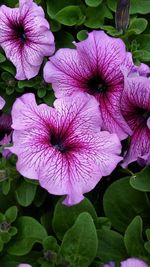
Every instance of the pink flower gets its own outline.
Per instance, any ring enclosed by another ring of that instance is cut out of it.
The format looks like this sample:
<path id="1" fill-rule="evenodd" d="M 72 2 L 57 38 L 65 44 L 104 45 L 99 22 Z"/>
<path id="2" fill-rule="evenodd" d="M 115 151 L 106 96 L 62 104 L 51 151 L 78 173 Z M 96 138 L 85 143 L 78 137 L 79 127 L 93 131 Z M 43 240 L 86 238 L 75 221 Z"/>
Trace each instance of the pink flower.
<path id="1" fill-rule="evenodd" d="M 43 60 L 44 56 L 50 56 L 54 51 L 54 38 L 52 34 L 49 29 L 49 25 L 47 21 L 44 17 L 44 13 L 42 8 L 37 6 L 32 0 L 19 0 L 19 8 L 10 8 L 4 5 L 0 6 L 0 44 L 5 51 L 7 57 L 16 67 L 16 78 L 19 80 L 30 79 L 38 74 L 41 65 Z"/>
<path id="2" fill-rule="evenodd" d="M 75 43 L 77 49 L 71 49 L 65 48 L 59 49 L 55 55 L 49 59 L 49 61 L 44 68 L 44 77 L 46 81 L 52 84 L 56 97 L 60 98 L 64 96 L 69 96 L 80 91 L 87 92 L 98 100 L 102 117 L 102 129 L 107 130 L 118 135 L 120 139 L 124 139 L 132 132 L 121 114 L 120 105 L 120 99 L 124 84 L 124 78 L 120 69 L 123 63 L 127 67 L 132 68 L 133 65 L 130 54 L 126 52 L 124 44 L 121 39 L 109 37 L 102 31 L 94 31 L 89 34 L 87 39 L 78 43 Z"/>
<path id="3" fill-rule="evenodd" d="M 122 95 L 121 106 L 122 112 L 125 119 L 133 132 L 131 139 L 130 146 L 125 157 L 123 165 L 125 168 L 128 164 L 137 160 L 141 162 L 142 157 L 147 162 L 150 155 L 150 130 L 149 126 L 150 108 L 150 79 L 146 77 L 139 76 L 132 76 L 128 75 L 130 76 L 125 76 L 125 87 Z"/>
<path id="4" fill-rule="evenodd" d="M 121 262 L 121 267 L 148 267 L 148 263 L 147 265 L 143 260 L 135 258 L 130 258 L 126 260 Z M 111 263 L 105 264 L 104 263 L 103 267 L 115 267 L 115 263 L 113 262 L 109 262 Z"/>
<path id="5" fill-rule="evenodd" d="M 135 258 L 130 258 L 126 260 L 121 262 L 121 267 L 148 267 L 148 263 L 147 265 L 143 260 Z"/>
<path id="6" fill-rule="evenodd" d="M 122 158 L 118 156 L 121 150 L 121 146 L 117 136 L 106 132 L 100 132 L 100 126 L 101 120 L 97 101 L 92 97 L 87 94 L 80 93 L 72 97 L 57 99 L 54 103 L 54 108 L 49 107 L 45 104 L 37 105 L 33 94 L 26 94 L 16 100 L 12 110 L 12 116 L 13 122 L 12 127 L 14 130 L 13 137 L 14 145 L 10 150 L 18 156 L 17 169 L 23 176 L 33 179 L 39 180 L 40 184 L 50 193 L 56 195 L 67 195 L 64 201 L 65 204 L 72 205 L 80 202 L 83 198 L 83 194 L 92 190 L 102 177 L 110 174 Z"/>
<path id="7" fill-rule="evenodd" d="M 23 263 L 21 264 L 20 264 L 16 267 L 32 267 L 32 266 L 28 264 Z"/>
<path id="8" fill-rule="evenodd" d="M 5 103 L 5 101 L 0 95 L 0 110 L 4 107 Z"/>

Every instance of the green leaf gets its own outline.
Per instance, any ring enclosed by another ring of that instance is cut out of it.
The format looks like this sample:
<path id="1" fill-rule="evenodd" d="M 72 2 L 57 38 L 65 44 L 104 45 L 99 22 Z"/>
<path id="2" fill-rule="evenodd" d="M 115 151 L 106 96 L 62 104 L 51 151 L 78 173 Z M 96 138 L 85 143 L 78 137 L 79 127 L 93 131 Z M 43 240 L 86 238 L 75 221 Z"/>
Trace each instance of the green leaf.
<path id="1" fill-rule="evenodd" d="M 7 210 L 5 213 L 5 215 L 7 222 L 11 223 L 15 221 L 16 220 L 18 211 L 17 206 L 13 206 L 8 209 Z"/>
<path id="2" fill-rule="evenodd" d="M 17 0 L 5 0 L 5 4 L 9 6 L 9 7 L 13 7 L 13 9 L 18 2 Z"/>
<path id="3" fill-rule="evenodd" d="M 56 237 L 51 236 L 49 236 L 45 238 L 43 242 L 43 248 L 46 250 L 55 251 L 53 252 L 58 252 L 59 248 L 57 241 L 55 238 Z"/>
<path id="4" fill-rule="evenodd" d="M 81 10 L 79 6 L 67 6 L 62 9 L 56 14 L 55 19 L 62 24 L 69 26 L 78 25 L 83 22 L 83 21 L 85 18 L 85 16 L 83 15 Z"/>
<path id="5" fill-rule="evenodd" d="M 145 193 L 138 191 L 132 188 L 129 182 L 130 177 L 126 177 L 116 181 L 109 186 L 104 195 L 103 203 L 104 207 L 105 215 L 109 218 L 111 222 L 113 227 L 117 230 L 124 233 L 126 229 L 126 228 L 136 215 L 140 215 L 144 220 L 145 223 L 150 220 L 149 209 L 149 204 L 147 196 Z"/>
<path id="6" fill-rule="evenodd" d="M 88 7 L 86 10 L 86 19 L 84 23 L 85 26 L 92 28 L 96 28 L 96 29 L 101 27 L 102 26 L 104 22 L 104 18 L 108 18 L 111 19 L 113 18 L 112 14 L 105 4 L 101 4 L 100 6 L 93 8 L 95 7 Z"/>
<path id="7" fill-rule="evenodd" d="M 80 41 L 85 40 L 88 36 L 87 30 L 82 30 L 78 32 L 77 35 L 77 39 Z"/>
<path id="8" fill-rule="evenodd" d="M 52 32 L 56 32 L 60 30 L 61 29 L 61 25 L 58 21 L 54 20 L 51 19 L 50 22 L 51 30 Z"/>
<path id="9" fill-rule="evenodd" d="M 11 237 L 11 235 L 7 232 L 1 232 L 0 235 L 0 237 L 3 243 L 8 243 L 10 241 Z"/>
<path id="10" fill-rule="evenodd" d="M 43 98 L 46 94 L 46 89 L 44 88 L 40 88 L 37 90 L 37 94 L 39 98 Z"/>
<path id="11" fill-rule="evenodd" d="M 39 84 L 39 78 L 33 78 L 35 79 L 28 80 L 24 80 L 18 81 L 18 87 L 21 89 L 25 87 L 30 87 L 28 88 L 33 87 L 34 87 Z"/>
<path id="12" fill-rule="evenodd" d="M 55 15 L 58 14 L 56 13 L 65 7 L 69 6 L 70 5 L 77 5 L 81 3 L 80 0 L 62 0 L 64 1 L 60 0 L 47 0 L 47 12 L 50 18 L 55 19 Z"/>
<path id="13" fill-rule="evenodd" d="M 137 34 L 141 34 L 146 28 L 148 24 L 148 21 L 146 19 L 142 18 L 135 18 L 131 20 L 128 30 L 128 33 Z"/>
<path id="14" fill-rule="evenodd" d="M 145 242 L 144 246 L 147 252 L 150 254 L 150 229 L 147 229 L 146 231 L 146 235 L 148 240 L 149 241 Z"/>
<path id="15" fill-rule="evenodd" d="M 55 99 L 54 93 L 52 92 L 47 92 L 46 96 L 43 98 L 44 101 L 47 105 L 52 106 Z"/>
<path id="16" fill-rule="evenodd" d="M 7 61 L 6 61 L 1 64 L 0 65 L 1 68 L 6 71 L 10 73 L 14 76 L 16 71 L 15 72 L 15 68 L 11 62 Z"/>
<path id="17" fill-rule="evenodd" d="M 144 247 L 144 241 L 142 235 L 142 220 L 140 216 L 136 216 L 132 221 L 127 228 L 125 232 L 124 240 L 127 251 L 129 256 L 142 258 L 143 257 L 147 255 L 147 253 Z"/>
<path id="18" fill-rule="evenodd" d="M 18 232 L 16 236 L 15 237 L 15 242 L 12 242 L 8 248 L 8 253 L 12 255 L 20 256 L 29 253 L 33 246 L 36 242 L 42 243 L 43 239 L 47 236 L 47 234 L 43 226 L 37 221 L 34 218 L 26 216 L 23 216 L 18 219 L 16 226 L 18 230 Z"/>
<path id="19" fill-rule="evenodd" d="M 122 235 L 117 232 L 107 229 L 97 230 L 98 240 L 98 244 L 97 257 L 99 257 L 103 262 L 116 261 L 120 262 L 122 259 L 127 257 L 127 253 L 124 244 L 124 240 Z"/>
<path id="20" fill-rule="evenodd" d="M 139 51 L 140 50 L 145 50 L 150 52 L 150 47 L 149 42 L 150 44 L 150 34 L 142 34 L 138 36 L 135 38 Z"/>
<path id="21" fill-rule="evenodd" d="M 63 239 L 60 250 L 60 256 L 62 256 L 64 260 L 65 260 L 70 263 L 70 266 L 74 267 L 78 266 L 83 267 L 88 267 L 95 257 L 96 255 L 98 243 L 96 230 L 93 221 L 92 217 L 86 212 L 80 214 L 75 223 L 66 233 Z"/>
<path id="22" fill-rule="evenodd" d="M 1 53 L 0 54 L 0 63 L 2 63 L 6 61 L 6 57 Z"/>
<path id="23" fill-rule="evenodd" d="M 22 180 L 20 185 L 15 192 L 16 193 L 16 197 L 19 204 L 22 206 L 26 207 L 30 205 L 33 201 L 36 193 L 37 185 L 32 183 L 27 182 L 24 180 Z"/>
<path id="24" fill-rule="evenodd" d="M 62 240 L 63 237 L 65 233 L 74 223 L 78 216 L 81 212 L 88 212 L 92 217 L 95 221 L 97 218 L 96 213 L 94 208 L 90 201 L 86 198 L 84 198 L 84 200 L 77 205 L 69 207 L 66 206 L 61 203 L 62 201 L 62 199 L 60 199 L 57 203 L 55 207 L 53 219 L 52 221 L 53 229 L 59 239 Z"/>
<path id="25" fill-rule="evenodd" d="M 85 2 L 88 6 L 92 7 L 96 7 L 103 2 L 101 1 L 103 0 L 85 0 Z"/>
<path id="26" fill-rule="evenodd" d="M 143 14 L 148 14 L 150 11 L 150 0 L 131 0 L 130 13 L 130 14 L 134 14 L 138 13 Z M 117 0 L 107 0 L 108 7 L 113 11 L 117 10 L 116 9 L 117 4 Z"/>
<path id="27" fill-rule="evenodd" d="M 142 61 L 147 62 L 149 62 L 150 60 L 150 51 L 142 50 L 136 50 L 138 51 L 133 51 L 132 54 L 134 58 L 142 62 Z"/>
<path id="28" fill-rule="evenodd" d="M 72 36 L 71 34 L 67 32 L 62 30 L 62 31 L 59 32 L 55 34 L 56 42 L 57 49 L 58 48 L 66 48 L 64 47 L 70 48 L 74 48 L 73 42 L 74 40 L 73 34 Z"/>
<path id="29" fill-rule="evenodd" d="M 146 166 L 143 170 L 137 173 L 132 177 L 130 179 L 130 183 L 132 187 L 140 191 L 150 192 L 150 166 Z"/>
<path id="30" fill-rule="evenodd" d="M 145 242 L 144 246 L 147 252 L 150 254 L 150 241 L 146 241 L 148 242 Z"/>
<path id="31" fill-rule="evenodd" d="M 6 94 L 9 95 L 13 94 L 15 89 L 12 87 L 7 87 L 6 90 Z"/>
<path id="32" fill-rule="evenodd" d="M 11 187 L 11 183 L 10 179 L 6 179 L 8 180 L 3 181 L 2 186 L 2 190 L 4 195 L 7 195 L 9 192 Z"/>
<path id="33" fill-rule="evenodd" d="M 12 226 L 9 230 L 9 234 L 12 236 L 16 235 L 18 231 L 17 228 Z"/>
<path id="34" fill-rule="evenodd" d="M 101 229 L 110 229 L 111 228 L 111 224 L 110 220 L 106 217 L 98 217 L 97 220 L 96 224 L 96 228 L 100 230 Z"/>
<path id="35" fill-rule="evenodd" d="M 100 27 L 102 28 L 100 29 L 106 30 L 104 31 L 108 31 L 106 32 L 112 36 L 120 36 L 120 32 L 117 31 L 116 28 L 112 27 L 114 26 L 105 25 Z"/>

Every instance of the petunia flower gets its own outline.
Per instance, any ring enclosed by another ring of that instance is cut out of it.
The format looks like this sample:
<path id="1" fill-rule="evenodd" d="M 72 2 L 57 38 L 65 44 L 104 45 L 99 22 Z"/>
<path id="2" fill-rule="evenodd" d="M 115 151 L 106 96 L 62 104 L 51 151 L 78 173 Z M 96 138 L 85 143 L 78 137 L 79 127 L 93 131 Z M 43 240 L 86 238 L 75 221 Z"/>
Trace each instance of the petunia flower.
<path id="1" fill-rule="evenodd" d="M 41 65 L 43 60 L 44 56 L 50 56 L 54 51 L 54 39 L 53 35 L 50 30 L 49 24 L 44 17 L 44 12 L 42 8 L 33 3 L 33 0 L 19 0 L 19 8 L 10 8 L 4 5 L 0 5 L 0 45 L 4 50 L 8 59 L 15 65 L 16 69 L 16 78 L 19 80 L 30 79 L 38 74 Z"/>
<path id="2" fill-rule="evenodd" d="M 50 193 L 56 195 L 68 195 L 63 202 L 67 205 L 71 205 L 79 203 L 83 198 L 83 194 L 92 190 L 102 177 L 110 174 L 122 158 L 119 156 L 121 149 L 121 145 L 116 134 L 111 134 L 105 131 L 100 131 L 101 120 L 97 101 L 92 97 L 87 94 L 80 93 L 72 97 L 57 99 L 54 103 L 54 108 L 50 107 L 45 104 L 37 105 L 33 94 L 26 94 L 16 100 L 13 106 L 12 113 L 12 118 L 13 122 L 12 127 L 14 129 L 13 138 L 14 145 L 9 150 L 18 156 L 17 169 L 23 176 L 33 179 L 39 180 L 40 185 Z"/>
<path id="3" fill-rule="evenodd" d="M 33 267 L 31 265 L 23 263 L 22 263 L 17 266 L 18 267 Z"/>
<path id="4" fill-rule="evenodd" d="M 130 258 L 126 260 L 121 262 L 121 267 L 148 267 L 148 263 L 147 265 L 143 260 L 135 258 Z"/>
<path id="5" fill-rule="evenodd" d="M 80 91 L 86 92 L 94 96 L 98 100 L 102 117 L 102 129 L 107 130 L 118 135 L 121 140 L 126 138 L 131 132 L 121 113 L 120 106 L 120 99 L 124 84 L 124 78 L 121 69 L 122 64 L 127 64 L 132 67 L 132 62 L 130 62 L 130 57 L 126 51 L 124 43 L 121 39 L 110 37 L 102 31 L 94 31 L 89 34 L 87 39 L 78 43 L 75 43 L 76 49 L 63 48 L 58 50 L 55 55 L 51 57 L 44 67 L 44 75 L 45 81 L 52 84 L 56 97 L 60 98 L 64 96 L 69 96 Z"/>
<path id="6" fill-rule="evenodd" d="M 119 266 L 124 267 L 148 267 L 148 263 L 147 265 L 143 260 L 136 258 L 128 258 L 130 259 L 126 259 L 126 260 L 121 262 L 120 264 L 122 264 Z M 114 262 L 109 262 L 111 263 L 105 264 L 104 263 L 103 267 L 114 267 L 116 266 Z"/>
<path id="7" fill-rule="evenodd" d="M 136 161 L 137 159 L 140 164 L 142 157 L 147 163 L 150 153 L 150 130 L 149 126 L 150 110 L 150 79 L 146 77 L 138 76 L 132 76 L 128 75 L 130 76 L 125 76 L 125 87 L 122 95 L 121 104 L 122 113 L 125 119 L 133 132 L 131 139 L 129 150 L 126 153 L 123 165 L 125 167 L 130 163 Z"/>

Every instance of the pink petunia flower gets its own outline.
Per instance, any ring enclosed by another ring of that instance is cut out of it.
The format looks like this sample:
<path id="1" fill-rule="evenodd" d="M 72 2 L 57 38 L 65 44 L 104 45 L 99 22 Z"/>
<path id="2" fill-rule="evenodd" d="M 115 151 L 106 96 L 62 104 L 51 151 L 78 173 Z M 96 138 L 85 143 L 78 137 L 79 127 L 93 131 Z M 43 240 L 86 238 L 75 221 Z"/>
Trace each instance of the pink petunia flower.
<path id="1" fill-rule="evenodd" d="M 0 95 L 0 110 L 4 107 L 5 103 L 5 101 Z"/>
<path id="2" fill-rule="evenodd" d="M 32 266 L 28 264 L 23 263 L 21 264 L 20 264 L 16 267 L 32 267 Z"/>
<path id="3" fill-rule="evenodd" d="M 124 78 L 120 68 L 124 63 L 126 67 L 133 68 L 133 62 L 130 54 L 126 52 L 124 42 L 120 39 L 110 37 L 102 31 L 94 31 L 89 34 L 87 39 L 78 43 L 75 43 L 76 49 L 63 48 L 58 50 L 55 55 L 51 57 L 44 67 L 44 75 L 45 81 L 52 84 L 56 97 L 60 98 L 64 96 L 69 96 L 77 92 L 82 91 L 86 92 L 94 96 L 98 100 L 102 117 L 102 129 L 107 130 L 118 135 L 121 140 L 126 138 L 132 132 L 121 114 L 120 105 L 120 99 L 124 84 Z"/>
<path id="4" fill-rule="evenodd" d="M 53 53 L 55 48 L 54 43 L 54 38 L 52 34 L 49 29 L 49 25 L 47 21 L 44 17 L 44 12 L 42 8 L 33 3 L 33 0 L 19 0 L 19 8 L 10 8 L 4 5 L 0 6 L 0 44 L 4 50 L 8 59 L 16 66 L 16 78 L 19 80 L 30 79 L 38 74 L 41 65 L 43 60 L 44 56 L 49 56 Z"/>
<path id="5" fill-rule="evenodd" d="M 131 139 L 129 150 L 128 150 L 124 160 L 123 166 L 126 167 L 128 164 L 137 160 L 138 160 L 139 164 L 143 158 L 148 164 L 148 159 L 150 155 L 150 130 L 149 126 L 150 110 L 150 79 L 146 77 L 138 76 L 132 76 L 128 75 L 130 76 L 125 76 L 125 87 L 122 96 L 121 105 L 122 113 L 125 119 L 133 132 Z"/>
<path id="6" fill-rule="evenodd" d="M 147 265 L 143 260 L 135 258 L 130 258 L 126 260 L 121 262 L 121 267 L 148 267 L 148 263 Z"/>
<path id="7" fill-rule="evenodd" d="M 136 258 L 130 258 L 126 260 L 121 262 L 121 267 L 148 267 L 148 263 L 147 265 L 143 260 Z M 111 262 L 107 264 L 102 265 L 104 266 L 102 267 L 115 267 L 115 263 L 113 262 Z"/>
<path id="8" fill-rule="evenodd" d="M 110 174 L 122 158 L 119 156 L 121 149 L 121 145 L 116 134 L 111 134 L 105 131 L 101 133 L 100 128 L 101 121 L 98 104 L 94 98 L 87 94 L 80 93 L 72 97 L 57 99 L 54 103 L 54 108 L 50 107 L 45 104 L 37 105 L 33 94 L 26 94 L 16 100 L 13 106 L 12 113 L 13 122 L 12 127 L 14 129 L 13 138 L 14 146 L 9 149 L 18 156 L 17 169 L 23 176 L 33 179 L 39 180 L 40 184 L 50 193 L 56 195 L 68 195 L 63 202 L 67 205 L 71 205 L 79 203 L 83 198 L 83 194 L 92 190 L 102 177 Z"/>

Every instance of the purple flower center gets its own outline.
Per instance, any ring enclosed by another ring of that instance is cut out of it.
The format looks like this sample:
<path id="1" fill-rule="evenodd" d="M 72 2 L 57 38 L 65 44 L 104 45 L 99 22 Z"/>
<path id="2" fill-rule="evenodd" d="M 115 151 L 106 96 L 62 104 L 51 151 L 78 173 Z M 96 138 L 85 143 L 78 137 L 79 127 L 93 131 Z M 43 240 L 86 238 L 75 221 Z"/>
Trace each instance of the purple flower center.
<path id="1" fill-rule="evenodd" d="M 24 27 L 23 25 L 19 23 L 16 23 L 12 25 L 12 30 L 13 28 L 15 38 L 20 40 L 23 44 L 26 42 L 27 38 Z"/>
<path id="2" fill-rule="evenodd" d="M 148 111 L 142 108 L 138 108 L 137 107 L 136 112 L 143 120 L 144 121 L 146 122 L 147 120 L 150 116 L 150 111 Z"/>
<path id="3" fill-rule="evenodd" d="M 101 77 L 97 75 L 94 77 L 93 77 L 87 81 L 87 84 L 89 91 L 90 94 L 99 93 L 105 93 L 107 91 L 107 87 L 108 87 Z"/>
<path id="4" fill-rule="evenodd" d="M 52 134 L 51 136 L 51 140 L 50 141 L 52 145 L 54 148 L 62 153 L 66 153 L 68 150 L 69 149 L 65 146 L 63 141 L 62 138 L 57 136 L 58 135 Z"/>

